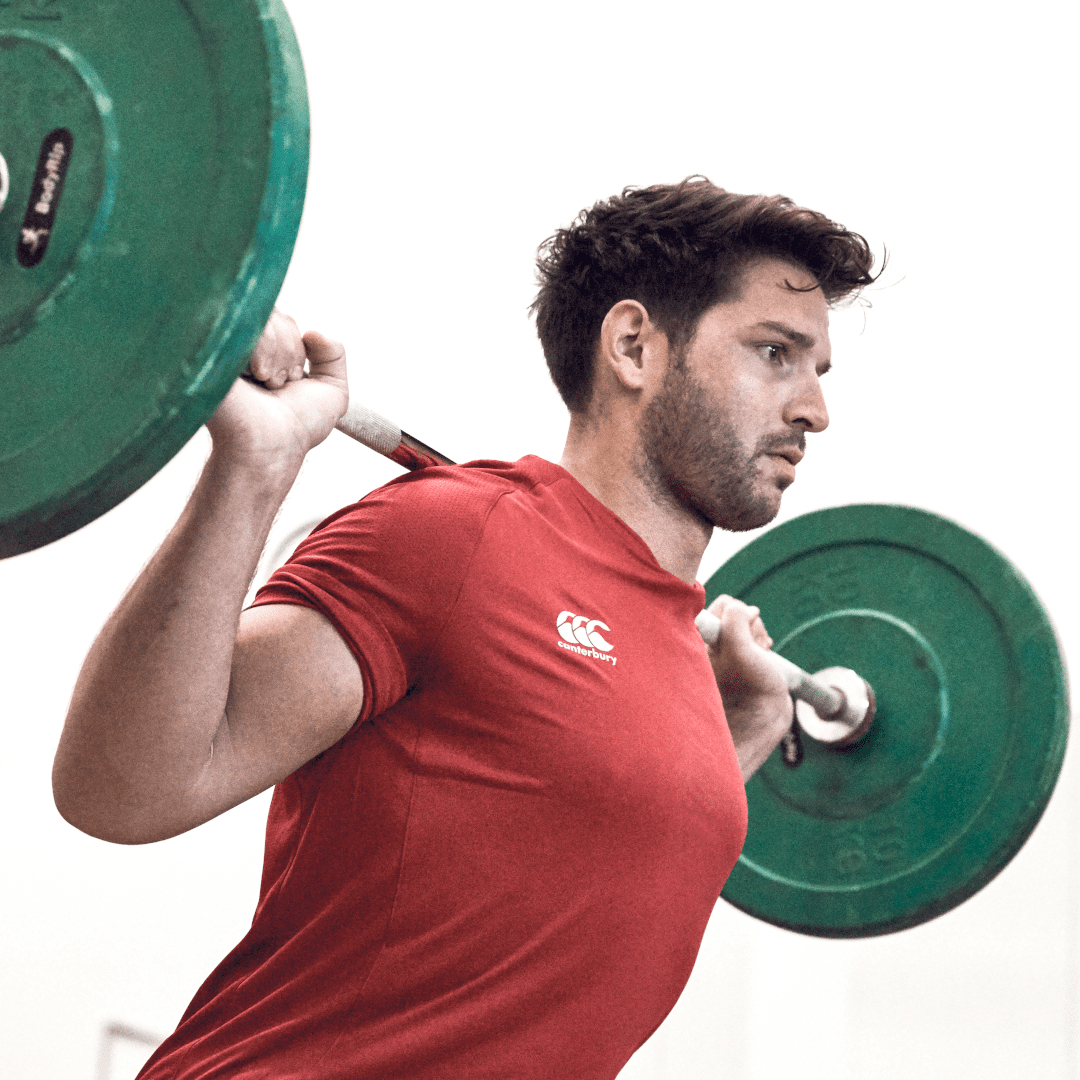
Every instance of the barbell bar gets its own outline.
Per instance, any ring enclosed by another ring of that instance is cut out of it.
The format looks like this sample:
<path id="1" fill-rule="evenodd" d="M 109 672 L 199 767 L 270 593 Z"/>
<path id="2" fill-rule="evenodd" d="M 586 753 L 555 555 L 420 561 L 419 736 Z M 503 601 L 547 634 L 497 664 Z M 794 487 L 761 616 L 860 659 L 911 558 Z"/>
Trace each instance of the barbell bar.
<path id="1" fill-rule="evenodd" d="M 846 747 L 865 734 L 873 717 L 873 693 L 868 684 L 852 670 L 834 667 L 815 677 L 776 653 L 770 653 L 770 659 L 783 676 L 793 698 L 807 707 L 795 714 L 803 730 L 819 741 L 836 744 L 837 748 Z M 380 414 L 360 404 L 350 403 L 346 412 L 335 425 L 339 431 L 409 470 L 417 470 L 435 465 L 455 464 L 452 460 L 409 434 Z M 696 617 L 695 623 L 702 638 L 708 645 L 715 646 L 719 643 L 721 623 L 718 617 L 706 609 Z"/>

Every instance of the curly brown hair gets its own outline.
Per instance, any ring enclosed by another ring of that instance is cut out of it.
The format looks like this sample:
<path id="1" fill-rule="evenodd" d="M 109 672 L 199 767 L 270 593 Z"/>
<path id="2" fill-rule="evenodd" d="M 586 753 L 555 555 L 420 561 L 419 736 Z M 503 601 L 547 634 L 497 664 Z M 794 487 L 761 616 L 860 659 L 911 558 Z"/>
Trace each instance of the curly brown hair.
<path id="1" fill-rule="evenodd" d="M 691 338 L 702 315 L 715 304 L 737 298 L 743 269 L 768 256 L 787 260 L 810 273 L 830 304 L 851 296 L 874 281 L 873 256 L 865 239 L 814 211 L 800 207 L 784 196 L 744 195 L 724 191 L 703 177 L 690 177 L 678 184 L 624 189 L 622 194 L 596 204 L 549 238 L 538 248 L 538 293 L 531 307 L 552 379 L 571 413 L 585 410 L 592 393 L 594 355 L 604 317 L 613 305 L 624 299 L 638 300 L 675 349 L 681 349 Z"/>

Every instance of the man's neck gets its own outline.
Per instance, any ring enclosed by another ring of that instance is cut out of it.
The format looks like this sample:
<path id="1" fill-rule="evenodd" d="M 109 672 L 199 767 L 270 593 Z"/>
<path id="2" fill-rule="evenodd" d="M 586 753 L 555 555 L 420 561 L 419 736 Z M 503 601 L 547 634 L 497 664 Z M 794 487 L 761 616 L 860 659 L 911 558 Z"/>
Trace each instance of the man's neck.
<path id="1" fill-rule="evenodd" d="M 635 531 L 647 545 L 661 567 L 689 584 L 696 580 L 702 556 L 714 527 L 668 493 L 660 492 L 649 482 L 636 431 L 620 429 L 624 426 L 609 416 L 598 421 L 581 416 L 572 416 L 563 453 L 559 463 L 591 494 Z"/>

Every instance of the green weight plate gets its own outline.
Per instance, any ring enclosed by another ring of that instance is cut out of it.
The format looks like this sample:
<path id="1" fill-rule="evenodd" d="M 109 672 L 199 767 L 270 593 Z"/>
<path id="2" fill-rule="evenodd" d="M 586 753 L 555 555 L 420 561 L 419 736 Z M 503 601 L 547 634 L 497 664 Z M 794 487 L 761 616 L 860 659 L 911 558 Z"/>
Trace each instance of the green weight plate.
<path id="1" fill-rule="evenodd" d="M 922 923 L 957 906 L 992 879 L 1024 844 L 1049 800 L 1065 751 L 1068 717 L 1065 677 L 1053 630 L 1033 591 L 1006 559 L 989 544 L 946 519 L 916 509 L 882 505 L 857 505 L 803 515 L 764 534 L 733 557 L 707 583 L 709 601 L 724 592 L 760 607 L 776 651 L 811 673 L 832 665 L 855 669 L 873 686 L 878 707 L 865 740 L 842 752 L 803 736 L 804 761 L 792 770 L 774 753 L 748 784 L 749 832 L 745 848 L 723 891 L 725 900 L 760 919 L 802 933 L 825 937 L 864 937 L 894 932 Z"/>
<path id="2" fill-rule="evenodd" d="M 28 550 L 74 531 L 125 498 L 173 456 L 211 413 L 236 377 L 268 317 L 287 268 L 299 223 L 307 174 L 308 120 L 305 82 L 297 42 L 280 0 L 8 0 L 0 5 L 0 191 L 6 175 L 8 192 L 0 209 L 0 491 L 0 557 Z"/>

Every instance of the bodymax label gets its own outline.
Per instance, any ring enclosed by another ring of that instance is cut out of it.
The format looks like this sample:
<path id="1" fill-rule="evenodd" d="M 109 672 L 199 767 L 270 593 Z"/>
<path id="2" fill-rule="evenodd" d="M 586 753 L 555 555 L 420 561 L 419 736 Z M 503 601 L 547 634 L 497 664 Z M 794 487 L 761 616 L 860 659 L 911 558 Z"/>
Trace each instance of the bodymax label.
<path id="1" fill-rule="evenodd" d="M 27 209 L 20 232 L 17 249 L 17 258 L 20 265 L 29 268 L 37 265 L 44 257 L 54 225 L 65 178 L 70 162 L 74 140 L 70 131 L 61 128 L 50 132 L 42 142 Z"/>

